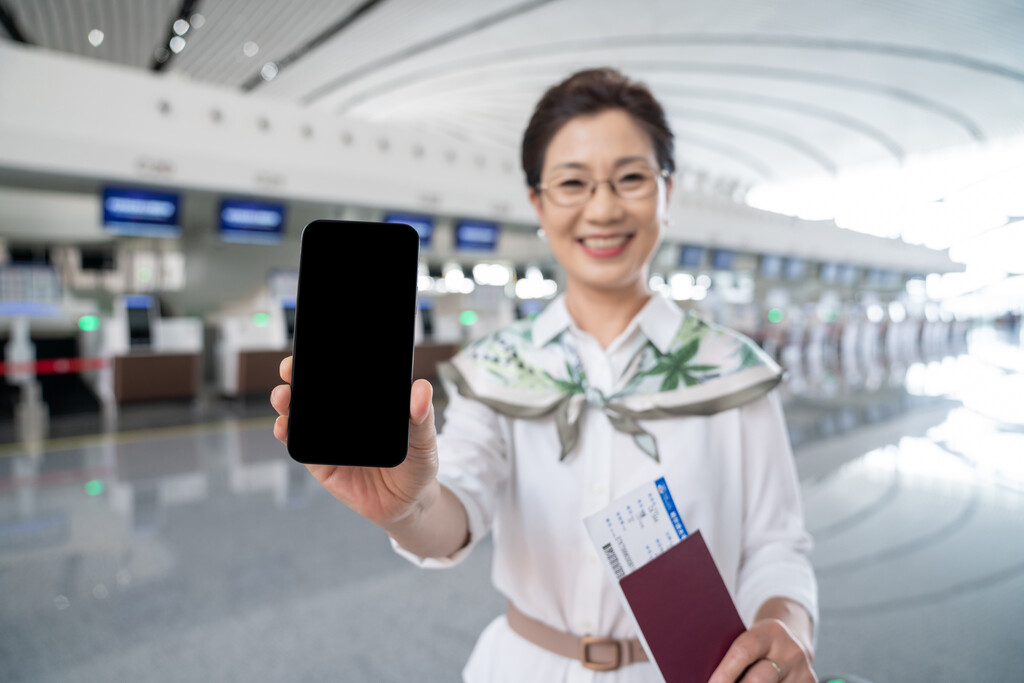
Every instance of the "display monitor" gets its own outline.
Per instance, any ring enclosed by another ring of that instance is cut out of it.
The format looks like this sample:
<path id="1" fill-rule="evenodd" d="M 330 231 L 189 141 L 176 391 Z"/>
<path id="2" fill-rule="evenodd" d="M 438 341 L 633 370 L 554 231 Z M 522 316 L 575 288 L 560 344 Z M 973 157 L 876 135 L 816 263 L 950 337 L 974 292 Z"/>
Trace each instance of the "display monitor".
<path id="1" fill-rule="evenodd" d="M 426 297 L 420 297 L 418 300 L 418 307 L 422 328 L 423 338 L 426 340 L 433 340 L 434 332 L 434 311 L 435 305 L 433 299 Z"/>
<path id="2" fill-rule="evenodd" d="M 175 238 L 181 235 L 179 212 L 180 203 L 178 195 L 164 192 L 107 187 L 103 191 L 102 218 L 105 229 L 113 234 L 122 235 L 169 238 Z"/>
<path id="3" fill-rule="evenodd" d="M 111 271 L 116 269 L 115 251 L 111 248 L 80 248 L 80 266 L 83 271 L 89 270 L 98 271 Z"/>
<path id="4" fill-rule="evenodd" d="M 421 249 L 430 247 L 434 229 L 434 220 L 432 217 L 420 215 L 399 213 L 389 213 L 384 216 L 383 221 L 391 223 L 401 223 L 409 225 L 415 229 L 419 236 Z"/>
<path id="5" fill-rule="evenodd" d="M 13 245 L 8 247 L 8 251 L 9 263 L 15 264 L 48 265 L 52 263 L 51 255 L 49 248 L 40 246 L 25 246 Z"/>
<path id="6" fill-rule="evenodd" d="M 498 224 L 478 221 L 463 220 L 456 223 L 455 230 L 455 245 L 458 250 L 491 251 L 496 249 L 499 233 Z"/>
<path id="7" fill-rule="evenodd" d="M 221 202 L 219 215 L 220 219 L 220 236 L 223 241 L 234 243 L 279 244 L 283 239 L 285 223 L 285 205 L 242 200 L 226 199 Z"/>
<path id="8" fill-rule="evenodd" d="M 125 305 L 127 312 L 129 343 L 131 348 L 145 348 L 152 345 L 152 319 L 155 313 L 155 303 L 152 297 L 145 295 L 131 295 L 125 297 Z"/>
<path id="9" fill-rule="evenodd" d="M 884 269 L 869 269 L 865 275 L 865 286 L 878 289 L 895 289 L 899 287 L 902 279 L 900 273 Z"/>
<path id="10" fill-rule="evenodd" d="M 805 278 L 807 269 L 807 262 L 803 258 L 791 257 L 785 260 L 784 275 L 786 280 L 791 281 L 798 281 Z"/>
<path id="11" fill-rule="evenodd" d="M 678 265 L 684 268 L 700 268 L 704 260 L 705 248 L 697 246 L 687 246 L 681 248 L 679 256 Z"/>
<path id="12" fill-rule="evenodd" d="M 819 280 L 824 284 L 835 284 L 839 281 L 840 269 L 840 265 L 834 262 L 825 262 L 820 264 L 819 269 Z"/>
<path id="13" fill-rule="evenodd" d="M 759 273 L 762 277 L 770 279 L 778 279 L 782 273 L 783 260 L 780 255 L 766 254 L 760 257 L 759 268 Z"/>
<path id="14" fill-rule="evenodd" d="M 712 268 L 715 270 L 732 270 L 735 259 L 735 251 L 722 249 L 717 249 L 712 252 Z"/>

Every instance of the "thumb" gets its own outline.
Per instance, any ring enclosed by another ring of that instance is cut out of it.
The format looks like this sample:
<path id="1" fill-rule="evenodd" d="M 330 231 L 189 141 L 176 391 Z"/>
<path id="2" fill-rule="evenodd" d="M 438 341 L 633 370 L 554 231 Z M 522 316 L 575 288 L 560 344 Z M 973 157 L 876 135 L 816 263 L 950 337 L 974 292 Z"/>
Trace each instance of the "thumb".
<path id="1" fill-rule="evenodd" d="M 410 420 L 409 451 L 432 452 L 436 449 L 436 434 L 432 401 L 433 388 L 427 380 L 419 379 L 412 386 L 410 400 Z"/>

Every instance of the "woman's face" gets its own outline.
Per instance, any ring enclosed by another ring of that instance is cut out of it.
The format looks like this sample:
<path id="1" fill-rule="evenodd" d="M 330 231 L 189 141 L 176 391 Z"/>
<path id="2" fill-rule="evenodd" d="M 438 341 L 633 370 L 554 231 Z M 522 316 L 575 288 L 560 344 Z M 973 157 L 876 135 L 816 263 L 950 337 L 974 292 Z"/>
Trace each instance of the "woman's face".
<path id="1" fill-rule="evenodd" d="M 570 289 L 586 288 L 607 291 L 637 288 L 646 291 L 648 264 L 660 240 L 662 224 L 666 218 L 671 179 L 658 179 L 656 192 L 645 198 L 625 199 L 615 194 L 608 183 L 600 183 L 586 202 L 577 206 L 564 207 L 551 200 L 549 193 L 530 189 L 530 198 L 554 255 L 566 272 Z M 562 178 L 603 180 L 621 177 L 632 169 L 659 169 L 650 135 L 623 109 L 611 109 L 592 115 L 578 116 L 568 121 L 555 135 L 547 147 L 541 178 L 542 187 Z"/>

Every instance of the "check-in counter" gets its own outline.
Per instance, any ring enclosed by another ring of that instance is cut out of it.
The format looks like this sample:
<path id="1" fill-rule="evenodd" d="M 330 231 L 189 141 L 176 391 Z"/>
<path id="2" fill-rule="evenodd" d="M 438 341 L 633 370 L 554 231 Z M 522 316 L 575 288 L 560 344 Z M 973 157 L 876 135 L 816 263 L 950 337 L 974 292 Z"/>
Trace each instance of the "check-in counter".
<path id="1" fill-rule="evenodd" d="M 279 368 L 281 361 L 291 353 L 291 345 L 288 341 L 285 314 L 283 308 L 271 308 L 268 312 L 243 315 L 223 315 L 214 319 L 213 324 L 218 333 L 215 345 L 216 378 L 219 392 L 226 396 L 245 396 L 270 392 L 273 387 L 280 383 Z"/>
<path id="2" fill-rule="evenodd" d="M 131 402 L 197 398 L 200 393 L 203 339 L 202 322 L 197 318 L 155 318 L 152 323 L 152 341 L 144 348 L 130 348 L 128 326 L 125 317 L 116 315 L 103 324 L 104 336 L 103 350 L 109 359 L 109 371 L 107 379 L 107 389 L 118 404 Z"/>

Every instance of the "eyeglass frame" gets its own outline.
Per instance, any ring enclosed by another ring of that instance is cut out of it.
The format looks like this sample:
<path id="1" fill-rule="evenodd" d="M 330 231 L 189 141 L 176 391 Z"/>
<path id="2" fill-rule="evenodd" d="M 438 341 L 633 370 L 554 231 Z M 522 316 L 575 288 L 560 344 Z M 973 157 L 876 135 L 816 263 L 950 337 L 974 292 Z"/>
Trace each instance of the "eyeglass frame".
<path id="1" fill-rule="evenodd" d="M 600 179 L 590 178 L 592 184 L 590 191 L 586 199 L 577 204 L 560 204 L 552 200 L 555 205 L 567 208 L 582 206 L 591 200 L 596 193 L 598 185 L 608 183 L 611 190 L 615 196 L 621 199 L 625 199 L 617 190 L 612 178 Z M 666 179 L 671 176 L 671 171 L 665 168 L 657 170 L 649 166 L 645 165 L 648 170 L 655 171 L 655 181 Z M 543 195 L 551 186 L 550 184 L 537 184 L 534 189 Z M 653 194 L 634 198 L 635 199 L 646 199 L 654 195 Z"/>

